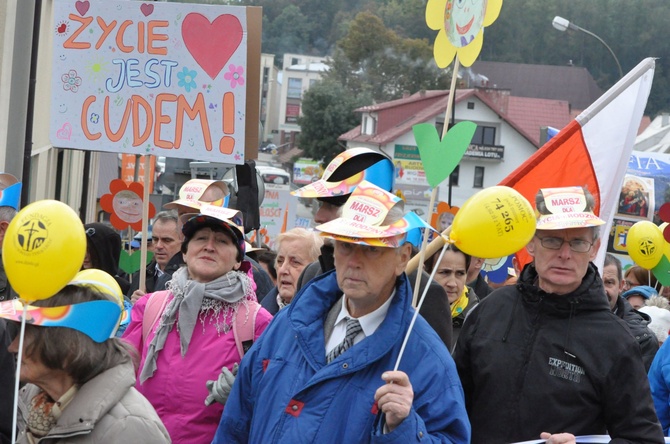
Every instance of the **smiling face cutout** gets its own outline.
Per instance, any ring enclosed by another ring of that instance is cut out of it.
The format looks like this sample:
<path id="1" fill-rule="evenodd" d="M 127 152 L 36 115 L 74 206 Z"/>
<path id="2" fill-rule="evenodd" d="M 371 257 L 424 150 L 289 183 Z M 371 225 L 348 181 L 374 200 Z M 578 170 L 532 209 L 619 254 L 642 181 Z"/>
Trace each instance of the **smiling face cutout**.
<path id="1" fill-rule="evenodd" d="M 487 0 L 448 0 L 445 7 L 444 16 L 444 27 L 447 32 L 446 34 L 448 39 L 453 46 L 460 48 L 468 45 L 483 28 L 484 17 L 486 9 Z"/>
<path id="2" fill-rule="evenodd" d="M 114 195 L 112 203 L 113 203 L 114 212 L 120 219 L 129 224 L 135 223 L 141 220 L 142 216 L 142 199 L 134 192 L 129 190 L 125 190 Z"/>

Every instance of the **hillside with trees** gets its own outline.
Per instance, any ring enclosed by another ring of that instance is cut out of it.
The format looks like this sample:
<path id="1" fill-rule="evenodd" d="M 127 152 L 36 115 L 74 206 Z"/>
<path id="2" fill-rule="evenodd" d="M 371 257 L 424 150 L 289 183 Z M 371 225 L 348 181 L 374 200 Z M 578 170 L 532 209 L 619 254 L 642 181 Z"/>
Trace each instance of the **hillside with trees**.
<path id="1" fill-rule="evenodd" d="M 375 101 L 385 101 L 424 89 L 447 88 L 451 74 L 448 70 L 439 70 L 432 59 L 432 47 L 436 33 L 425 25 L 425 0 L 205 0 L 206 3 L 223 3 L 263 7 L 263 52 L 277 54 L 276 61 L 280 63 L 285 52 L 301 53 L 328 57 L 331 68 L 322 87 L 314 92 L 314 98 L 307 92 L 301 125 L 313 128 L 323 127 L 339 132 L 332 119 L 347 109 Z M 584 33 L 575 31 L 560 32 L 552 27 L 553 16 L 561 16 L 601 37 L 612 49 L 625 73 L 646 57 L 657 57 L 656 73 L 646 113 L 652 117 L 663 111 L 670 111 L 670 42 L 667 25 L 670 21 L 670 8 L 665 0 L 640 0 L 633 2 L 622 0 L 504 0 L 501 14 L 495 23 L 486 29 L 480 60 L 519 63 L 577 66 L 587 68 L 604 91 L 618 80 L 618 69 L 612 56 L 598 40 Z M 306 132 L 300 142 L 314 158 L 328 157 L 338 148 L 335 133 L 322 134 L 325 140 L 312 140 Z M 333 107 L 312 115 L 307 112 L 310 102 Z M 332 100 L 324 100 L 329 94 Z"/>
<path id="2" fill-rule="evenodd" d="M 667 25 L 670 21 L 670 9 L 666 0 L 641 0 L 633 2 L 622 0 L 593 0 L 585 1 L 563 0 L 504 0 L 502 11 L 497 21 L 486 30 L 481 60 L 539 64 L 562 65 L 570 64 L 587 68 L 602 88 L 606 89 L 617 80 L 618 74 L 615 62 L 609 53 L 596 39 L 581 32 L 559 32 L 551 26 L 553 17 L 559 15 L 598 35 L 613 49 L 625 73 L 646 57 L 658 57 L 654 85 L 647 112 L 653 116 L 663 110 L 669 110 L 670 42 Z M 435 33 L 426 26 L 424 19 L 426 0 L 230 0 L 231 4 L 262 6 L 264 10 L 263 51 L 280 55 L 287 51 L 334 57 L 341 39 L 345 38 L 358 13 L 365 12 L 377 16 L 386 28 L 402 39 L 422 39 L 432 48 Z M 376 40 L 383 40 L 386 36 L 381 32 Z"/>

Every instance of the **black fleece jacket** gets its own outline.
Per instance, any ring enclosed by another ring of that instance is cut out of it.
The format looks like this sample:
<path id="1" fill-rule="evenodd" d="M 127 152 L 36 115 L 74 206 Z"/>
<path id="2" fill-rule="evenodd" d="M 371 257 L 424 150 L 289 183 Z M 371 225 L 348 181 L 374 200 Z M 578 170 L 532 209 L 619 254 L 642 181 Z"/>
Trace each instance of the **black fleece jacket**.
<path id="1" fill-rule="evenodd" d="M 624 322 L 611 312 L 597 268 L 591 264 L 580 286 L 572 293 L 561 295 L 546 293 L 537 286 L 537 272 L 531 263 L 524 270 L 517 285 L 500 288 L 479 303 L 470 313 L 463 326 L 453 355 L 463 385 L 472 431 L 472 443 L 490 444 L 538 439 L 541 432 L 557 433 L 566 432 L 576 435 L 601 435 L 609 433 L 615 443 L 663 443 L 663 433 L 656 416 L 639 347 Z"/>

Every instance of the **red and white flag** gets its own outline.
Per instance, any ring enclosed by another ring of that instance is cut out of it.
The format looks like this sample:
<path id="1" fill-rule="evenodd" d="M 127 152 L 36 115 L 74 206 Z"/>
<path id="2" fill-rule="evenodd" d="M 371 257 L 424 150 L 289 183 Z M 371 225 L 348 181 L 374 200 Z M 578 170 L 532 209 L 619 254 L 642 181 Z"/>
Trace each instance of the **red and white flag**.
<path id="1" fill-rule="evenodd" d="M 499 183 L 514 188 L 531 202 L 535 203 L 535 195 L 540 188 L 547 188 L 571 186 L 586 186 L 596 199 L 596 213 L 607 222 L 601 236 L 603 240 L 595 262 L 601 270 L 607 246 L 607 236 L 610 230 L 623 180 L 652 84 L 655 62 L 653 58 L 647 58 L 640 63 L 526 161 Z M 523 263 L 529 261 L 521 257 Z"/>

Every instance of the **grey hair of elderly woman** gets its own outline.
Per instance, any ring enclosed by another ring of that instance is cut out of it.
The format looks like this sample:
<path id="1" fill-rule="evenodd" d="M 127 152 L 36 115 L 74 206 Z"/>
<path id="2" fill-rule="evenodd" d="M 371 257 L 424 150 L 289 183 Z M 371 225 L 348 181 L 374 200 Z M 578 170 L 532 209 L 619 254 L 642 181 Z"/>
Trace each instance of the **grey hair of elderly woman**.
<path id="1" fill-rule="evenodd" d="M 41 327 L 27 324 L 26 329 L 24 354 L 31 359 L 39 362 L 48 368 L 54 370 L 62 370 L 70 376 L 75 384 L 82 385 L 104 371 L 131 360 L 137 362 L 136 353 L 131 346 L 116 338 L 110 338 L 101 343 L 97 343 L 85 334 L 76 330 L 64 327 Z M 89 287 L 68 285 L 55 295 L 47 299 L 35 301 L 31 305 L 43 307 L 54 307 L 98 300 L 108 300 L 118 303 L 112 296 L 95 290 Z"/>
<path id="2" fill-rule="evenodd" d="M 308 256 L 308 260 L 312 261 L 316 261 L 320 254 L 320 249 L 324 242 L 322 237 L 321 237 L 315 232 L 299 227 L 287 231 L 278 235 L 276 241 L 276 249 L 278 252 L 281 248 L 282 242 L 296 240 L 301 241 L 304 249 L 307 250 Z"/>

